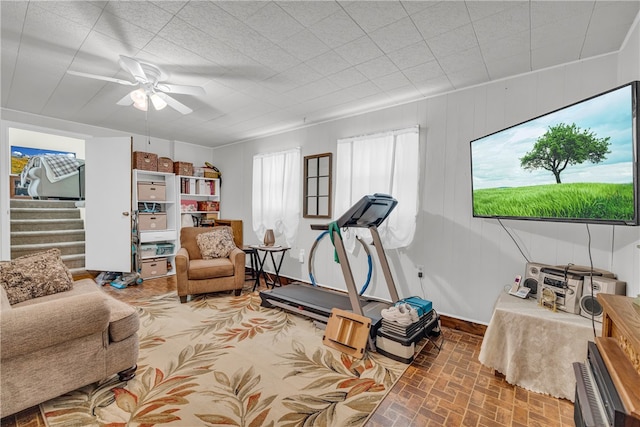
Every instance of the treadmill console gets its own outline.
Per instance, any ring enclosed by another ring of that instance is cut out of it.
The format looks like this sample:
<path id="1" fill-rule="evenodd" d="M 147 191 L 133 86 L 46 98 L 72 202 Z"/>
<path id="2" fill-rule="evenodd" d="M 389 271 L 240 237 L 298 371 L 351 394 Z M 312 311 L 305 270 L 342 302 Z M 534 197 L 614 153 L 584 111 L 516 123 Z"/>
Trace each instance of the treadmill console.
<path id="1" fill-rule="evenodd" d="M 364 196 L 357 202 L 336 221 L 339 228 L 349 227 L 368 228 L 372 226 L 379 226 L 389 215 L 398 203 L 392 196 L 386 194 L 377 193 Z"/>

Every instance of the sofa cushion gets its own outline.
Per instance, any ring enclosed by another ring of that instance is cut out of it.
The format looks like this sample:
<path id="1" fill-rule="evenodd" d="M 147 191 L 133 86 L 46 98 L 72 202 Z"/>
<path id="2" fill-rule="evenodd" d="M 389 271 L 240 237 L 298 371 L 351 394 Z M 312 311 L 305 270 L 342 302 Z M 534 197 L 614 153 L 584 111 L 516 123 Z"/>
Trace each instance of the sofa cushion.
<path id="1" fill-rule="evenodd" d="M 199 280 L 233 276 L 234 274 L 234 266 L 229 258 L 218 258 L 210 260 L 192 260 L 189 265 L 188 276 L 188 280 Z"/>
<path id="2" fill-rule="evenodd" d="M 139 330 L 139 318 L 136 309 L 130 305 L 109 296 L 105 294 L 105 298 L 110 309 L 109 332 L 109 337 L 111 342 L 118 342 L 124 340 L 133 335 Z"/>
<path id="3" fill-rule="evenodd" d="M 8 300 L 12 305 L 26 300 L 69 290 L 73 287 L 73 279 L 69 270 L 62 262 L 59 249 L 55 248 L 49 250 L 20 257 L 8 262 L 0 264 L 0 283 L 5 290 Z"/>
<path id="4" fill-rule="evenodd" d="M 230 227 L 219 227 L 217 228 L 213 228 L 210 232 L 198 234 L 196 240 L 203 259 L 207 260 L 217 258 L 223 258 L 228 257 L 232 250 L 236 247 L 234 242 L 232 233 Z"/>

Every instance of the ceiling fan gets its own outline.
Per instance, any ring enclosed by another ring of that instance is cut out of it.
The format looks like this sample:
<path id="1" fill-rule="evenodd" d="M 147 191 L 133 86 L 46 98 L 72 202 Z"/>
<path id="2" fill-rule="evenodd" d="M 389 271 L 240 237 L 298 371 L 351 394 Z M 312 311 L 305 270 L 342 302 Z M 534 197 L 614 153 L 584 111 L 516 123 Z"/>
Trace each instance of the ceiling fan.
<path id="1" fill-rule="evenodd" d="M 76 71 L 68 70 L 68 74 L 116 83 L 128 86 L 139 86 L 117 102 L 118 105 L 132 106 L 146 112 L 150 100 L 156 110 L 160 110 L 168 105 L 182 114 L 190 114 L 193 110 L 167 94 L 205 95 L 205 90 L 198 86 L 178 85 L 165 83 L 169 76 L 155 65 L 126 56 L 120 54 L 119 64 L 122 69 L 131 74 L 135 81 L 131 81 Z"/>

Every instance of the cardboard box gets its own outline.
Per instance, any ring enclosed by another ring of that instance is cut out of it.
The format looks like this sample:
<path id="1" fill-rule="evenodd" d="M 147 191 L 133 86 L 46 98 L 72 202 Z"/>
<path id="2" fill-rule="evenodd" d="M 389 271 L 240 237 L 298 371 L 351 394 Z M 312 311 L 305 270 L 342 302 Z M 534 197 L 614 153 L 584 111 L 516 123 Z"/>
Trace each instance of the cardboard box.
<path id="1" fill-rule="evenodd" d="M 145 170 L 152 171 L 157 171 L 158 163 L 158 158 L 157 154 L 145 152 L 137 151 L 132 153 L 132 168 L 135 169 Z"/>
<path id="2" fill-rule="evenodd" d="M 155 258 L 153 259 L 147 259 L 141 261 L 141 269 L 140 274 L 142 278 L 146 278 L 160 276 L 167 274 L 167 258 Z"/>
<path id="3" fill-rule="evenodd" d="M 167 213 L 138 213 L 138 228 L 140 231 L 144 231 L 167 230 Z"/>
<path id="4" fill-rule="evenodd" d="M 166 184 L 163 182 L 137 182 L 138 196 L 138 201 L 166 201 Z"/>

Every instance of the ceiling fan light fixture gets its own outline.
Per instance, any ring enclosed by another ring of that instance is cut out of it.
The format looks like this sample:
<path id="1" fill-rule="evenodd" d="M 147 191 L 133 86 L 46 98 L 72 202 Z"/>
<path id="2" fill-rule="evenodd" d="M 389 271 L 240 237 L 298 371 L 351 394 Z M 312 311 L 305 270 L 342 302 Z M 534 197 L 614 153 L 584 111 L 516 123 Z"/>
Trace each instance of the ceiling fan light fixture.
<path id="1" fill-rule="evenodd" d="M 133 101 L 133 106 L 138 109 L 142 111 L 148 111 L 148 102 L 147 95 L 144 89 L 141 88 L 130 92 L 130 96 Z"/>
<path id="2" fill-rule="evenodd" d="M 160 97 L 157 93 L 153 93 L 150 97 L 151 101 L 153 105 L 156 110 L 161 110 L 167 106 L 167 102 Z"/>

